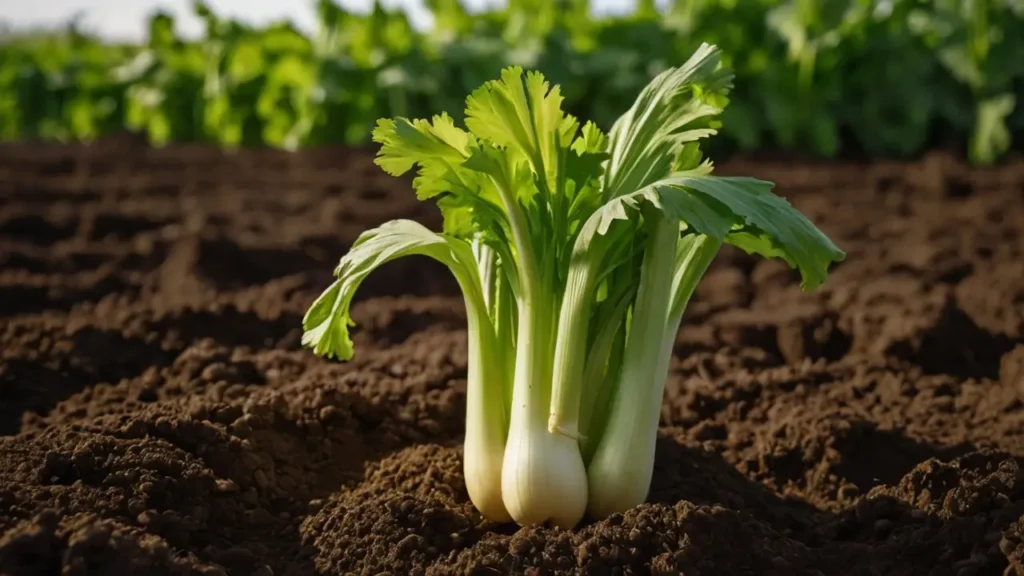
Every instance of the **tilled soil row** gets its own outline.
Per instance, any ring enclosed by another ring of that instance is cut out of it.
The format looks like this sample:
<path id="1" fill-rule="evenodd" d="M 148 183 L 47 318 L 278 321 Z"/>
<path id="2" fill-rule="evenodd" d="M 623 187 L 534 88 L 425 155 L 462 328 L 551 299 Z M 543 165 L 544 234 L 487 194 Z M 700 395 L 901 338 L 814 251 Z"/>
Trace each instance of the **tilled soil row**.
<path id="1" fill-rule="evenodd" d="M 468 501 L 461 471 L 466 335 L 461 298 L 446 271 L 424 259 L 391 263 L 365 283 L 356 308 L 356 358 L 346 365 L 321 359 L 300 347 L 301 315 L 325 286 L 338 259 L 362 230 L 398 216 L 438 225 L 436 209 L 416 201 L 407 181 L 389 178 L 373 165 L 371 152 L 355 150 L 223 152 L 200 147 L 152 150 L 127 141 L 87 147 L 0 147 L 0 533 L 0 573 L 13 575 L 554 574 L 994 575 L 1024 573 L 1024 408 L 1024 161 L 981 171 L 939 154 L 915 163 L 831 164 L 733 160 L 719 171 L 766 178 L 849 253 L 822 290 L 804 294 L 786 266 L 725 249 L 699 288 L 680 332 L 663 410 L 655 476 L 648 505 L 569 531 L 496 525 L 483 520 Z"/>

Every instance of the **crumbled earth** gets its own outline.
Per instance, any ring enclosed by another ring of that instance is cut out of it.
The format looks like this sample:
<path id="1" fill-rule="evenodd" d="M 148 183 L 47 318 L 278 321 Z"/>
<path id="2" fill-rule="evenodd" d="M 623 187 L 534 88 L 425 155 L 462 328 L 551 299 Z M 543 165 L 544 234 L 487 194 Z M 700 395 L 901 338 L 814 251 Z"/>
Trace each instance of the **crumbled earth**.
<path id="1" fill-rule="evenodd" d="M 0 157 L 0 574 L 31 575 L 581 574 L 596 575 L 1024 575 L 1024 160 L 982 171 L 941 153 L 913 163 L 810 163 L 786 160 L 730 160 L 719 171 L 766 178 L 849 253 L 823 289 L 806 294 L 789 268 L 726 248 L 698 289 L 680 331 L 663 409 L 655 475 L 647 505 L 570 531 L 493 524 L 478 516 L 468 499 L 461 472 L 466 338 L 463 304 L 447 271 L 423 258 L 389 264 L 365 283 L 354 312 L 356 357 L 345 365 L 317 357 L 300 346 L 302 314 L 328 282 L 337 260 L 362 230 L 398 216 L 438 226 L 437 209 L 416 201 L 407 180 L 389 178 L 364 150 L 223 152 L 203 147 L 148 148 L 131 141 L 109 141 L 89 147 L 6 145 Z"/>

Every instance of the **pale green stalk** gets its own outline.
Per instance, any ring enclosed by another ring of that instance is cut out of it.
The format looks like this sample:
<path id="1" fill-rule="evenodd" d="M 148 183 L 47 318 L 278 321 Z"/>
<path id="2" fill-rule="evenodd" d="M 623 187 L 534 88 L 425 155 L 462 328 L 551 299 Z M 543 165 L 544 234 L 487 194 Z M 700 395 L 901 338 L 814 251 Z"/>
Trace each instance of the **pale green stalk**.
<path id="1" fill-rule="evenodd" d="M 569 275 L 559 314 L 559 333 L 555 344 L 552 397 L 547 427 L 548 431 L 574 439 L 580 440 L 580 421 L 581 395 L 586 381 L 583 376 L 587 353 L 588 332 L 596 282 L 603 253 L 602 243 L 591 243 L 586 251 L 574 251 L 569 270 Z"/>
<path id="2" fill-rule="evenodd" d="M 471 500 L 485 518 L 498 522 L 506 522 L 512 519 L 503 501 L 501 487 L 501 475 L 504 448 L 506 444 L 508 419 L 504 391 L 507 386 L 504 381 L 506 372 L 503 365 L 494 358 L 501 358 L 501 347 L 491 324 L 487 322 L 486 310 L 475 310 L 473 305 L 467 297 L 467 372 L 466 417 L 463 466 L 466 486 Z"/>
<path id="3" fill-rule="evenodd" d="M 596 389 L 583 396 L 580 423 L 583 433 L 580 443 L 581 452 L 586 464 L 590 462 L 603 434 L 610 403 L 622 364 L 627 333 L 626 328 L 623 324 L 627 319 L 626 309 L 630 301 L 624 299 L 621 314 L 616 314 L 615 319 L 599 336 L 592 349 L 591 357 L 584 372 L 583 381 L 596 385 Z"/>
<path id="4" fill-rule="evenodd" d="M 549 284 L 556 274 L 546 269 L 538 270 L 538 261 L 519 208 L 509 191 L 499 182 L 495 181 L 507 211 L 515 239 L 519 267 L 518 320 L 510 418 L 502 468 L 501 486 L 504 503 L 512 518 L 520 525 L 541 525 L 549 522 L 557 527 L 571 528 L 581 520 L 586 508 L 586 471 L 575 439 L 548 432 L 547 423 L 551 397 L 552 370 L 558 323 L 555 315 L 558 305 L 556 289 Z"/>
<path id="5" fill-rule="evenodd" d="M 689 249 L 683 251 L 678 263 L 676 246 L 679 241 L 679 221 L 663 218 L 654 224 L 644 257 L 639 290 L 622 368 L 605 430 L 588 468 L 589 491 L 588 514 L 595 518 L 603 518 L 641 504 L 646 500 L 652 478 L 658 426 L 666 381 L 676 336 L 685 306 L 696 286 L 720 248 L 721 243 L 705 235 L 687 240 Z"/>

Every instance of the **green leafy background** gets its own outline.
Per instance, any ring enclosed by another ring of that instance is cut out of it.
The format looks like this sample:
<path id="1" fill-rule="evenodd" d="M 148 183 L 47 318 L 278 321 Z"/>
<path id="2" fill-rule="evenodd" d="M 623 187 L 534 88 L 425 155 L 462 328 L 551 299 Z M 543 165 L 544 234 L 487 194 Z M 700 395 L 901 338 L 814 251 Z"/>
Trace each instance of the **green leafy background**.
<path id="1" fill-rule="evenodd" d="M 509 0 L 502 9 L 471 13 L 457 0 L 427 0 L 435 22 L 428 30 L 415 30 L 404 12 L 376 5 L 368 14 L 349 12 L 327 0 L 317 2 L 317 30 L 307 36 L 286 22 L 259 28 L 220 18 L 201 2 L 193 6 L 206 25 L 202 39 L 187 42 L 176 33 L 174 19 L 162 13 L 151 17 L 147 42 L 138 46 L 110 45 L 77 30 L 0 38 L 0 139 L 89 140 L 124 129 L 145 133 L 153 143 L 203 142 L 226 146 L 272 146 L 292 149 L 333 144 L 366 144 L 378 117 L 427 117 L 445 111 L 461 122 L 466 96 L 509 64 L 539 70 L 562 87 L 566 110 L 607 130 L 652 77 L 667 67 L 683 63 L 702 41 L 720 46 L 737 79 L 714 152 L 790 151 L 824 158 L 841 155 L 908 157 L 936 147 L 955 148 L 979 164 L 996 161 L 1024 140 L 1024 0 L 676 0 L 658 9 L 652 0 L 639 0 L 634 11 L 626 16 L 595 18 L 586 0 Z"/>

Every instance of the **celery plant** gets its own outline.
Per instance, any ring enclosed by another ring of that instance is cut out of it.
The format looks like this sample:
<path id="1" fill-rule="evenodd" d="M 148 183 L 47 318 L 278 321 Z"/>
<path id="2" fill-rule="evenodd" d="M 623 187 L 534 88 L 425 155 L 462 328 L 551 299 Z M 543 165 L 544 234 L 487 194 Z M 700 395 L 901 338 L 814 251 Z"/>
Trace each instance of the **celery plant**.
<path id="1" fill-rule="evenodd" d="M 484 516 L 499 521 L 572 527 L 587 513 L 598 519 L 644 502 L 649 488 L 663 391 L 676 334 L 688 299 L 723 243 L 765 256 L 782 258 L 801 272 L 805 290 L 819 286 L 844 253 L 783 199 L 771 193 L 772 183 L 754 179 L 718 177 L 700 153 L 698 141 L 714 134 L 732 79 L 721 65 L 717 48 L 704 44 L 687 62 L 656 77 L 606 136 L 592 122 L 584 125 L 561 110 L 561 95 L 537 73 L 510 66 L 467 98 L 466 129 L 458 128 L 446 113 L 427 120 L 388 119 L 379 121 L 372 137 L 382 146 L 376 162 L 392 176 L 419 167 L 414 186 L 420 199 L 436 198 L 444 216 L 444 232 L 435 233 L 412 221 L 398 220 L 362 234 L 336 270 L 337 280 L 312 306 L 304 320 L 304 343 L 320 354 L 347 360 L 354 354 L 348 334 L 350 301 L 361 280 L 378 265 L 404 255 L 427 255 L 449 266 L 465 297 L 470 338 L 464 468 L 469 496 Z"/>

